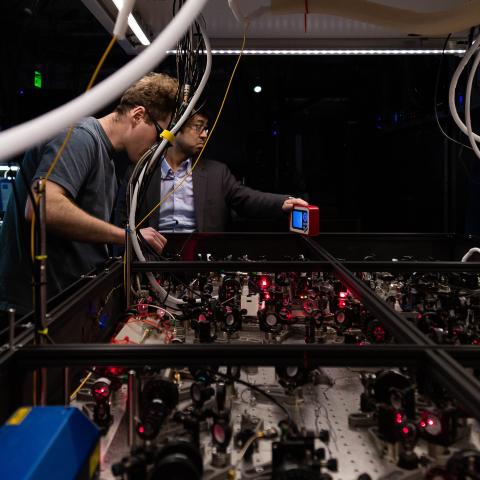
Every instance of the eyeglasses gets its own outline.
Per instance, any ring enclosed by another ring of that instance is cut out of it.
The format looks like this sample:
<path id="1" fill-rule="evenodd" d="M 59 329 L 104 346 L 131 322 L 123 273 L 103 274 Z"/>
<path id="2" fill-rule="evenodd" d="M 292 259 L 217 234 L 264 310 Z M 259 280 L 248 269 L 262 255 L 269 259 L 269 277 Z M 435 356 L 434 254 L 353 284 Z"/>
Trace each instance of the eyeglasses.
<path id="1" fill-rule="evenodd" d="M 201 124 L 192 124 L 194 125 L 190 125 L 189 127 L 199 134 L 203 133 L 204 131 L 207 135 L 209 130 L 207 125 Z"/>
<path id="2" fill-rule="evenodd" d="M 154 126 L 156 130 L 157 135 L 160 139 L 160 136 L 164 129 L 162 128 L 149 111 L 144 107 L 146 112 Z"/>

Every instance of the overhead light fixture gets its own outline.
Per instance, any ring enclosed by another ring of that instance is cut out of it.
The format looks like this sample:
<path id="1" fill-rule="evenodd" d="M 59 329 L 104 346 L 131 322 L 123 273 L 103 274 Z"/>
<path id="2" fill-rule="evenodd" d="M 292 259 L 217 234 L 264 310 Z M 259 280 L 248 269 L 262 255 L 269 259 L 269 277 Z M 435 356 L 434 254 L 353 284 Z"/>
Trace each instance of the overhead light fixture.
<path id="1" fill-rule="evenodd" d="M 129 14 L 128 19 L 128 25 L 138 39 L 142 45 L 147 46 L 151 43 L 132 14 Z M 123 5 L 123 0 L 112 0 L 119 12 Z"/>
<path id="2" fill-rule="evenodd" d="M 272 49 L 266 50 L 258 49 L 243 50 L 243 55 L 261 55 L 284 56 L 316 56 L 321 55 L 325 56 L 348 55 L 366 56 L 371 55 L 439 55 L 443 54 L 458 55 L 463 55 L 465 50 L 459 50 L 425 49 L 342 49 L 294 50 Z M 242 50 L 232 49 L 213 49 L 211 54 L 218 55 L 239 55 Z M 167 54 L 176 54 L 177 50 L 168 50 Z"/>
<path id="3" fill-rule="evenodd" d="M 260 93 L 262 91 L 262 87 L 259 85 L 255 85 L 253 89 L 255 93 Z"/>

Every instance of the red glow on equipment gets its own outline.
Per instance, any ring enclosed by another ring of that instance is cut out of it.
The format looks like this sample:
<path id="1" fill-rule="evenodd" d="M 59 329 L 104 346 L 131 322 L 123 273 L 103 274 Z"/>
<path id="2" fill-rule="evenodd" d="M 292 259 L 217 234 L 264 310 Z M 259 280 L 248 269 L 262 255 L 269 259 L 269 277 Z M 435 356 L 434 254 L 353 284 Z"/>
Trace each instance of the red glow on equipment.
<path id="1" fill-rule="evenodd" d="M 347 298 L 348 293 L 346 292 L 340 292 L 339 295 L 340 298 Z"/>
<path id="2" fill-rule="evenodd" d="M 423 419 L 420 423 L 420 426 L 423 428 L 427 427 L 426 426 L 425 420 L 424 422 Z"/>
<path id="3" fill-rule="evenodd" d="M 435 423 L 433 419 L 429 418 L 427 420 L 427 424 L 430 426 L 434 425 L 434 423 Z"/>
<path id="4" fill-rule="evenodd" d="M 269 300 L 270 299 L 270 295 L 267 291 L 265 294 L 265 300 Z"/>
<path id="5" fill-rule="evenodd" d="M 110 394 L 110 390 L 108 386 L 104 385 L 97 387 L 94 388 L 94 395 L 97 400 L 101 400 L 106 399 L 108 398 Z"/>
<path id="6" fill-rule="evenodd" d="M 107 375 L 112 376 L 117 376 L 122 374 L 125 372 L 125 368 L 121 367 L 116 367 L 112 366 L 114 367 L 107 367 L 106 370 Z"/>
<path id="7" fill-rule="evenodd" d="M 385 337 L 385 330 L 380 326 L 376 326 L 373 331 L 373 335 L 374 337 L 377 342 L 381 342 L 384 341 Z"/>
<path id="8" fill-rule="evenodd" d="M 403 427 L 402 430 L 402 431 L 406 436 L 409 432 L 409 428 L 407 427 Z"/>
<path id="9" fill-rule="evenodd" d="M 338 307 L 342 309 L 346 307 L 346 303 L 345 300 L 339 300 L 338 303 Z"/>
<path id="10" fill-rule="evenodd" d="M 261 283 L 262 287 L 266 287 L 268 284 L 267 280 L 266 278 L 262 278 Z"/>
<path id="11" fill-rule="evenodd" d="M 145 431 L 145 429 L 143 425 L 140 425 L 138 428 L 138 432 L 141 434 L 143 434 Z"/>
<path id="12" fill-rule="evenodd" d="M 396 413 L 395 416 L 395 422 L 398 424 L 402 424 L 403 422 L 403 415 L 400 413 Z"/>

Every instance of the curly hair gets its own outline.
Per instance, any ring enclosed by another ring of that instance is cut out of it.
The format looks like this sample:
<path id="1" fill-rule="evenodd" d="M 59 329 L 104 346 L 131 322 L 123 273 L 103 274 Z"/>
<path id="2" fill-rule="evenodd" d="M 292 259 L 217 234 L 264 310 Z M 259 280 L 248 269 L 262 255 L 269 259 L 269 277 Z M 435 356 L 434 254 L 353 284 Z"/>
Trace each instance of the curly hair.
<path id="1" fill-rule="evenodd" d="M 143 106 L 157 120 L 168 120 L 175 107 L 175 102 L 179 85 L 177 80 L 165 74 L 151 72 L 140 79 L 126 90 L 121 98 L 120 102 L 114 111 L 120 115 L 123 115 L 135 106 Z"/>

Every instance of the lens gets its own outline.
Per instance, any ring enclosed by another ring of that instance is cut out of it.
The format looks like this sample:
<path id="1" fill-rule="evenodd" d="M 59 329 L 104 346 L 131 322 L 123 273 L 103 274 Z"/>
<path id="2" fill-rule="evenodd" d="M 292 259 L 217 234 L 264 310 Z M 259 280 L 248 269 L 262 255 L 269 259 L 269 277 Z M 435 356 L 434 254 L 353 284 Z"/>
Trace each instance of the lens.
<path id="1" fill-rule="evenodd" d="M 287 376 L 291 377 L 295 377 L 298 373 L 298 367 L 294 366 L 291 366 L 286 368 L 286 372 Z"/>
<path id="2" fill-rule="evenodd" d="M 222 445 L 225 441 L 225 431 L 222 425 L 216 424 L 214 424 L 212 431 L 213 436 L 216 442 Z"/>
<path id="3" fill-rule="evenodd" d="M 276 315 L 272 314 L 268 314 L 266 317 L 265 322 L 266 320 L 267 325 L 271 326 L 275 326 L 278 322 Z"/>

